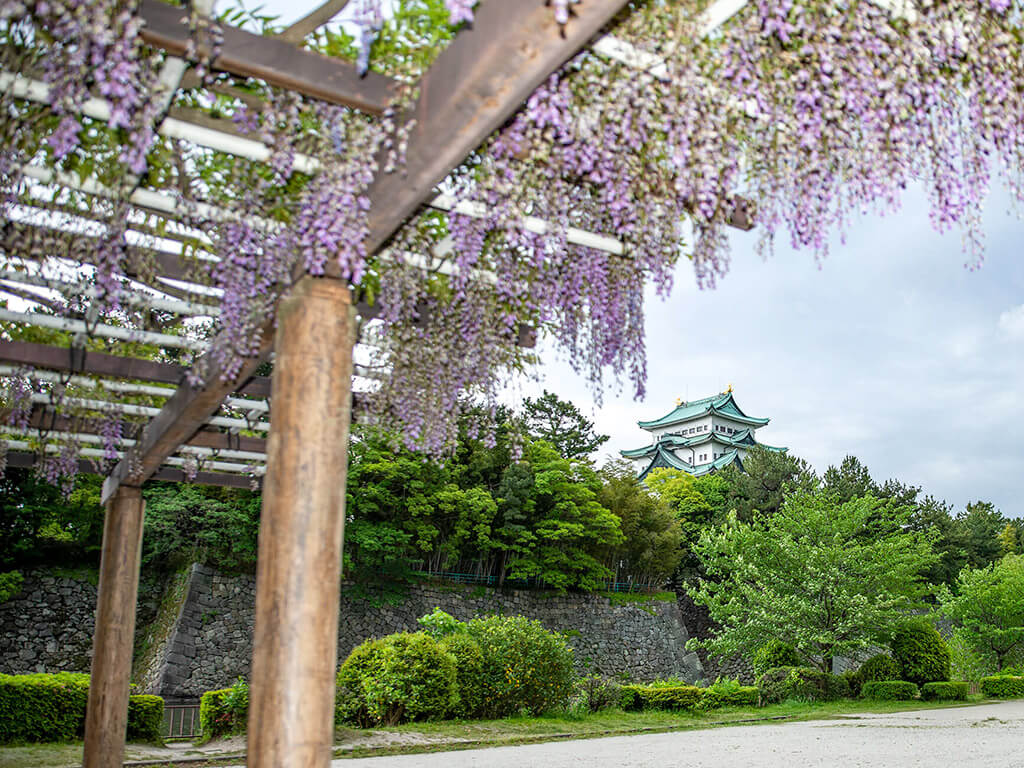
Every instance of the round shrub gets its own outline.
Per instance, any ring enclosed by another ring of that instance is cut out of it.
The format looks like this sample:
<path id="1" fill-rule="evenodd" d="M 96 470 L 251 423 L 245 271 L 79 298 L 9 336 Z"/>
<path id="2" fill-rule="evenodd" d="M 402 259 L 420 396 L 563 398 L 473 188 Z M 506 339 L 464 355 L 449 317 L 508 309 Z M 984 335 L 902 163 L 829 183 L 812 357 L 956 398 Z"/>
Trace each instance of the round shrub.
<path id="1" fill-rule="evenodd" d="M 868 659 L 853 675 L 848 678 L 851 689 L 851 695 L 858 696 L 864 683 L 876 681 L 900 680 L 900 668 L 896 661 L 890 656 L 886 654 L 878 654 Z"/>
<path id="2" fill-rule="evenodd" d="M 457 701 L 455 660 L 436 640 L 424 632 L 392 634 L 382 639 L 368 641 L 354 649 L 338 671 L 337 686 L 336 718 L 363 726 L 392 725 L 408 721 L 444 717 Z"/>
<path id="3" fill-rule="evenodd" d="M 581 709 L 589 713 L 593 713 L 619 706 L 622 694 L 622 686 L 615 681 L 598 675 L 590 675 L 580 679 L 576 682 L 573 697 L 573 703 L 578 704 Z"/>
<path id="4" fill-rule="evenodd" d="M 796 667 L 801 665 L 801 660 L 794 647 L 777 639 L 771 639 L 755 651 L 751 658 L 751 663 L 755 677 L 762 675 L 770 669 L 781 667 Z"/>
<path id="5" fill-rule="evenodd" d="M 571 695 L 573 683 L 572 651 L 562 636 L 545 630 L 539 622 L 522 617 L 491 616 L 466 622 L 465 632 L 478 643 L 483 655 L 483 664 L 479 680 L 482 701 L 480 715 L 484 717 L 504 717 L 518 714 L 522 709 L 536 715 L 548 710 L 565 708 Z"/>
<path id="6" fill-rule="evenodd" d="M 951 655 L 947 644 L 932 624 L 924 620 L 906 622 L 895 632 L 891 645 L 893 656 L 899 667 L 899 679 L 912 682 L 919 685 L 929 682 L 944 682 L 950 680 Z"/>
<path id="7" fill-rule="evenodd" d="M 484 693 L 480 683 L 483 669 L 483 654 L 478 643 L 464 631 L 443 636 L 440 642 L 441 648 L 452 656 L 455 662 L 457 700 L 448 712 L 451 717 L 463 719 L 471 719 L 479 716 L 484 702 Z"/>
<path id="8" fill-rule="evenodd" d="M 862 697 L 866 699 L 895 701 L 914 700 L 918 695 L 918 686 L 912 682 L 906 681 L 891 680 L 887 681 L 869 681 L 864 684 L 862 690 Z"/>
<path id="9" fill-rule="evenodd" d="M 920 690 L 922 699 L 932 701 L 967 701 L 969 690 L 969 684 L 965 682 L 931 682 L 923 685 Z"/>
<path id="10" fill-rule="evenodd" d="M 849 685 L 844 678 L 809 667 L 799 667 L 787 666 L 770 669 L 757 679 L 757 686 L 760 691 L 762 702 L 767 704 L 793 699 L 811 702 L 818 701 L 832 701 L 850 696 Z"/>

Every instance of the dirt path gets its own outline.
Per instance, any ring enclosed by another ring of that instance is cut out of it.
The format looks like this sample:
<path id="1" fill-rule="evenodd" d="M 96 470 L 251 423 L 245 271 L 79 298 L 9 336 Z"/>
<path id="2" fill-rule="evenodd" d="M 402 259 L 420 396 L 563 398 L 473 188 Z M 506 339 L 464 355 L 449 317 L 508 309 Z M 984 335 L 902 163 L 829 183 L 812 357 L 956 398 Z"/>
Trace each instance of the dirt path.
<path id="1" fill-rule="evenodd" d="M 333 768 L 569 768 L 765 768 L 923 768 L 973 766 L 977 768 L 1024 768 L 1024 700 L 969 707 L 886 714 L 860 714 L 829 720 L 770 725 L 724 727 L 707 730 L 609 738 L 438 753 L 337 760 L 332 763 Z"/>

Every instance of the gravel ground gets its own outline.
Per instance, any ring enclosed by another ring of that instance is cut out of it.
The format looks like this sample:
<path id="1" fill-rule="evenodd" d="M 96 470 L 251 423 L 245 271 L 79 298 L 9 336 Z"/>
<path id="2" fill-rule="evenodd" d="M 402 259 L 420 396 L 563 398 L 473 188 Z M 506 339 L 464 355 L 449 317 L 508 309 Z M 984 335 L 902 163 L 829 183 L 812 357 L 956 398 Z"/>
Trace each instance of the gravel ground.
<path id="1" fill-rule="evenodd" d="M 690 768 L 809 768 L 816 765 L 831 768 L 934 768 L 938 766 L 984 768 L 1024 768 L 1024 700 L 968 707 L 888 714 L 862 714 L 827 720 L 768 725 L 736 726 L 706 730 L 573 741 L 439 753 L 336 760 L 331 765 L 337 768 L 625 768 L 683 766 Z"/>

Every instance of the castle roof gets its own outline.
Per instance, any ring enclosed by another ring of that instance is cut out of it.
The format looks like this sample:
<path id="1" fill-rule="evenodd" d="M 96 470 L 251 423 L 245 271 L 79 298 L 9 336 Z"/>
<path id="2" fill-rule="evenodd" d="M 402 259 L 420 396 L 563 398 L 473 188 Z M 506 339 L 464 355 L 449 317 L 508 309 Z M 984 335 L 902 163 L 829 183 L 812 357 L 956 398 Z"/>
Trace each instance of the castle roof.
<path id="1" fill-rule="evenodd" d="M 769 418 L 756 418 L 746 415 L 735 402 L 732 392 L 725 392 L 713 396 L 680 404 L 674 410 L 662 417 L 653 421 L 641 421 L 637 424 L 645 430 L 649 430 L 681 423 L 713 413 L 735 421 L 757 427 L 763 426 L 769 422 Z"/>
<path id="2" fill-rule="evenodd" d="M 619 451 L 621 456 L 630 459 L 637 459 L 652 456 L 658 448 L 664 448 L 671 451 L 682 448 L 692 448 L 710 442 L 715 442 L 727 447 L 751 447 L 759 445 L 768 450 L 778 452 L 785 452 L 787 448 L 766 445 L 757 442 L 754 436 L 754 430 L 748 427 L 730 435 L 714 431 L 711 431 L 690 437 L 672 434 L 662 435 L 656 443 L 639 448 Z"/>
<path id="3" fill-rule="evenodd" d="M 695 477 L 699 477 L 735 463 L 742 469 L 742 462 L 739 457 L 738 449 L 734 449 L 724 454 L 711 462 L 693 465 L 679 459 L 675 454 L 659 445 L 653 460 L 643 472 L 639 475 L 638 479 L 643 480 L 649 472 L 654 469 L 663 467 L 682 470 Z"/>

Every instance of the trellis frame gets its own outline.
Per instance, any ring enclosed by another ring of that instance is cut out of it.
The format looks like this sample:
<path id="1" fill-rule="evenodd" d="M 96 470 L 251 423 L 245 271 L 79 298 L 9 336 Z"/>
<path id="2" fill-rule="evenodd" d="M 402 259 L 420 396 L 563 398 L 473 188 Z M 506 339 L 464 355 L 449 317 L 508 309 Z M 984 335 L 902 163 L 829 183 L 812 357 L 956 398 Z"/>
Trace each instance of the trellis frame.
<path id="1" fill-rule="evenodd" d="M 249 766 L 326 766 L 330 759 L 338 615 L 338 594 L 356 310 L 346 283 L 332 275 L 316 278 L 306 275 L 280 301 L 276 327 L 268 320 L 260 349 L 230 378 L 210 363 L 202 387 L 189 382 L 184 367 L 87 351 L 80 340 L 69 350 L 24 342 L 0 341 L 0 363 L 31 366 L 68 375 L 87 375 L 176 385 L 159 411 L 137 435 L 131 460 L 122 458 L 104 479 L 103 498 L 106 509 L 84 758 L 86 768 L 122 765 L 144 502 L 140 487 L 149 479 L 182 480 L 232 486 L 249 485 L 251 478 L 238 474 L 202 471 L 192 478 L 166 463 L 179 449 L 244 450 L 267 455 L 259 549 L 248 749 Z M 462 30 L 424 75 L 409 117 L 415 120 L 402 173 L 379 174 L 367 192 L 371 200 L 369 251 L 378 250 L 425 203 L 474 212 L 473 204 L 437 198 L 436 186 L 514 112 L 537 86 L 595 37 L 628 0 L 589 0 L 574 6 L 574 18 L 563 31 L 554 23 L 550 9 L 540 0 L 492 0 L 481 3 L 472 27 Z M 213 67 L 236 75 L 256 77 L 304 95 L 380 114 L 395 90 L 395 82 L 378 74 L 359 78 L 350 64 L 300 49 L 295 44 L 346 5 L 344 0 L 329 0 L 275 40 L 222 25 L 223 43 Z M 271 399 L 273 429 L 266 440 L 223 433 L 209 424 L 230 396 Z M 142 0 L 143 41 L 174 56 L 184 55 L 190 45 L 183 11 L 153 0 Z M 222 151 L 255 153 L 225 124 L 178 113 L 162 123 L 164 135 L 202 137 Z M 90 424 L 58 418 L 40 404 L 31 413 L 30 427 L 89 433 Z M 653 64 L 605 36 L 594 49 L 646 70 Z M 163 279 L 187 280 L 187 270 L 170 255 L 156 253 L 158 273 Z M 590 233 L 574 233 L 578 242 L 621 254 L 621 243 Z M 11 80 L 11 73 L 0 73 L 7 87 L 22 88 L 24 97 L 45 100 L 36 83 Z M 159 283 L 153 291 L 200 302 L 211 299 Z M 749 208 L 738 203 L 732 225 L 747 229 L 752 225 Z M 273 353 L 276 357 L 272 381 L 254 374 Z M 7 459 L 12 466 L 28 466 L 31 453 L 12 453 Z M 132 199 L 141 208 L 161 201 L 144 194 Z M 102 116 L 103 104 L 94 100 L 85 109 Z M 548 225 L 535 219 L 526 223 L 536 231 Z M 47 181 L 72 183 L 51 175 Z"/>

